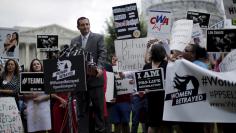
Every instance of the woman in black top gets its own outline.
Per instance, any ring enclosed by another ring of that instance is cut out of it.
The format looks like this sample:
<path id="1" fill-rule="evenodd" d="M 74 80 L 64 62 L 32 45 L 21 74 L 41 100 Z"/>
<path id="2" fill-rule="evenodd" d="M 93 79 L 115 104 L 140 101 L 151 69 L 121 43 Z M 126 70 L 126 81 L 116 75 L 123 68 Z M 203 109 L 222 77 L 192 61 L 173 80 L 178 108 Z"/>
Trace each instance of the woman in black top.
<path id="1" fill-rule="evenodd" d="M 148 100 L 148 108 L 147 119 L 148 133 L 165 132 L 169 132 L 164 130 L 170 130 L 170 128 L 168 128 L 166 123 L 162 121 L 163 112 L 164 102 L 164 94 L 165 96 L 164 90 L 160 91 L 159 90 L 157 91 L 148 92 L 146 95 Z M 163 46 L 162 47 L 162 42 L 157 42 L 156 44 L 152 45 L 150 53 L 150 60 L 151 62 L 144 65 L 143 69 L 151 69 L 162 68 L 164 73 L 164 77 L 165 77 L 166 69 L 168 62 L 165 60 L 166 56 L 166 52 Z"/>

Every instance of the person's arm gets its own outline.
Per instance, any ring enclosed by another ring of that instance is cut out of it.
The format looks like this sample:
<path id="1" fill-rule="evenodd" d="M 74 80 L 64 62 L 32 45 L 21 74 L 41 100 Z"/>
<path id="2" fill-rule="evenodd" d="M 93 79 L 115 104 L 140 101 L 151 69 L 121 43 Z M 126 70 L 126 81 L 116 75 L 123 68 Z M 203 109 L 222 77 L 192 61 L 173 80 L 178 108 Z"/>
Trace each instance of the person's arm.
<path id="1" fill-rule="evenodd" d="M 49 100 L 50 99 L 50 95 L 39 95 L 33 99 L 35 103 L 36 102 L 38 103 Z"/>
<path id="2" fill-rule="evenodd" d="M 60 101 L 61 104 L 58 106 L 64 108 L 67 106 L 67 100 L 64 99 L 56 94 L 51 94 L 52 98 L 56 99 L 56 100 Z"/>
<path id="3" fill-rule="evenodd" d="M 17 40 L 13 40 L 12 42 L 9 42 L 9 44 L 6 48 L 6 51 L 8 51 L 11 47 L 16 46 L 17 42 Z"/>
<path id="4" fill-rule="evenodd" d="M 14 90 L 8 89 L 0 89 L 0 93 L 7 94 L 14 94 L 16 92 Z"/>

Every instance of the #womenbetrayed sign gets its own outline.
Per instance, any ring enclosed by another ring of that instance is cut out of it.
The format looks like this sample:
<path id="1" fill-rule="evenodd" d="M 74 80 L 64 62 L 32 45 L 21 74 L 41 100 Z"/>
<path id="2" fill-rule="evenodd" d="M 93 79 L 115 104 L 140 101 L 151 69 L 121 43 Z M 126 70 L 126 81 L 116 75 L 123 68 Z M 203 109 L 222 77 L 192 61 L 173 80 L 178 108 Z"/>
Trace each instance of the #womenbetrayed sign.
<path id="1" fill-rule="evenodd" d="M 84 57 L 83 55 L 80 55 L 76 56 L 72 56 L 68 58 L 64 58 L 54 59 L 44 60 L 43 64 L 44 66 L 44 72 L 45 86 L 45 90 L 47 93 L 52 92 L 50 93 L 57 92 L 78 91 L 85 91 L 87 90 L 86 86 L 86 82 L 85 77 L 86 77 L 85 72 L 85 62 Z"/>
<path id="2" fill-rule="evenodd" d="M 175 121 L 198 122 L 236 122 L 236 79 L 235 81 L 236 70 L 228 72 L 214 72 L 210 70 L 205 69 L 194 64 L 186 60 L 178 60 L 173 63 L 169 63 L 167 67 L 165 90 L 166 91 L 164 108 L 163 119 L 169 121 Z"/>
<path id="3" fill-rule="evenodd" d="M 147 70 L 136 72 L 135 71 L 135 75 L 137 86 L 137 90 L 140 91 L 145 91 L 146 89 L 150 90 L 163 89 L 163 74 L 162 69 L 149 69 L 151 70 Z"/>

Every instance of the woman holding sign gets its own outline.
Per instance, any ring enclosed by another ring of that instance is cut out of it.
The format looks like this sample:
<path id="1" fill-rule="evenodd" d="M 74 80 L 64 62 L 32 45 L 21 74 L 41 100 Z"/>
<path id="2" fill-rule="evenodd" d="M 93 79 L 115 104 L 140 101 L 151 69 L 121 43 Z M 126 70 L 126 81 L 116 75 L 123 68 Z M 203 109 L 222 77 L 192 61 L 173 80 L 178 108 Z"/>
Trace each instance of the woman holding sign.
<path id="1" fill-rule="evenodd" d="M 28 132 L 44 132 L 51 129 L 51 119 L 50 108 L 50 104 L 49 95 L 44 94 L 40 93 L 32 93 L 30 94 L 25 94 L 24 97 L 26 101 L 27 105 L 26 112 L 27 120 L 27 124 Z M 30 72 L 41 72 L 43 71 L 43 67 L 39 59 L 33 59 L 30 65 Z"/>
<path id="2" fill-rule="evenodd" d="M 166 133 L 170 133 L 171 131 L 171 127 L 168 127 L 169 124 L 168 123 L 163 121 L 162 119 L 164 103 L 164 94 L 165 96 L 164 90 L 160 90 L 156 91 L 147 91 L 146 97 L 147 95 L 148 106 L 147 121 L 148 133 L 157 133 L 161 132 L 161 133 L 165 132 Z M 163 45 L 163 43 L 159 41 L 157 41 L 151 46 L 150 55 L 150 63 L 145 64 L 143 68 L 144 70 L 149 69 L 163 68 L 164 76 L 165 78 L 166 68 L 168 63 L 165 59 L 167 54 L 165 48 L 161 45 Z"/>
<path id="3" fill-rule="evenodd" d="M 17 112 L 19 111 L 17 107 L 16 100 L 18 99 L 19 85 L 19 68 L 18 64 L 15 60 L 11 59 L 8 59 L 5 64 L 4 71 L 1 75 L 0 84 L 0 105 L 6 108 L 1 108 L 0 113 L 1 114 L 0 118 L 0 123 L 1 131 L 10 132 L 23 132 L 23 128 L 20 116 Z M 12 126 L 9 127 L 6 127 L 6 123 Z M 5 118 L 5 120 L 7 120 L 7 121 L 3 122 Z M 10 121 L 11 120 L 13 120 L 14 118 L 14 121 Z M 8 121 L 7 119 L 9 119 L 9 121 Z"/>

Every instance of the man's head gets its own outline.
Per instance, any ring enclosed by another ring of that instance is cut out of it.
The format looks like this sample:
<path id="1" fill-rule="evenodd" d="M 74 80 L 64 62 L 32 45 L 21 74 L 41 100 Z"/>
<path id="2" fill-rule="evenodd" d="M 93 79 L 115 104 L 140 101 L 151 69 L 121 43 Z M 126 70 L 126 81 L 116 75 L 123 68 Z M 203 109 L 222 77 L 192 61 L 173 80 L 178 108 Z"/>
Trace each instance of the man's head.
<path id="1" fill-rule="evenodd" d="M 78 31 L 79 29 L 80 31 L 83 36 L 87 35 L 90 31 L 90 23 L 88 18 L 84 17 L 80 17 L 79 19 L 78 17 L 77 24 Z"/>

